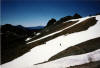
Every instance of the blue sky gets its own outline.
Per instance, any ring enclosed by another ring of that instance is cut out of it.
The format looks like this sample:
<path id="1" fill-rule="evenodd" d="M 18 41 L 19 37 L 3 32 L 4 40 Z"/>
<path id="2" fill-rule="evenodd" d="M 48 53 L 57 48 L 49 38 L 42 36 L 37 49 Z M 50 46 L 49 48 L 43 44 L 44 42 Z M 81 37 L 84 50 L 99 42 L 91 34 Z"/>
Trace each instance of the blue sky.
<path id="1" fill-rule="evenodd" d="M 2 20 L 2 24 L 6 24 L 21 25 L 29 27 L 30 26 L 39 26 L 46 25 L 49 19 L 50 20 L 52 18 L 54 18 L 58 20 L 59 19 L 62 17 L 69 15 L 73 15 L 74 13 L 78 13 L 82 16 L 88 16 L 89 14 L 93 14 L 100 13 L 100 1 L 98 0 L 87 0 L 89 1 L 85 0 L 2 0 L 1 5 L 1 12 Z"/>

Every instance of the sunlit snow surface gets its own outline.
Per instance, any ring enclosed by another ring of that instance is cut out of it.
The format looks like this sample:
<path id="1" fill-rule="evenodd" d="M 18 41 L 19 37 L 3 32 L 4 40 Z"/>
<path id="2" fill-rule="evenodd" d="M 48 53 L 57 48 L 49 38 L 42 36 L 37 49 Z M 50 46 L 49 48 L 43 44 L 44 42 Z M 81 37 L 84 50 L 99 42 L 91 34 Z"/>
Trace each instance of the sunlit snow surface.
<path id="1" fill-rule="evenodd" d="M 99 61 L 100 59 L 100 49 L 97 50 L 89 53 L 78 55 L 70 56 L 66 57 L 53 61 L 42 64 L 38 65 L 34 65 L 30 67 L 26 67 L 29 68 L 65 68 L 71 66 L 79 65 L 91 62 L 92 61 L 92 62 L 95 61 Z M 90 58 L 91 60 L 89 60 Z"/>
<path id="2" fill-rule="evenodd" d="M 26 41 L 27 41 L 31 39 L 30 37 L 25 40 Z"/>
<path id="3" fill-rule="evenodd" d="M 89 28 L 88 30 L 74 33 L 70 34 L 65 36 L 65 35 L 60 36 L 54 39 L 47 42 L 45 42 L 47 43 L 33 48 L 32 47 L 31 51 L 16 59 L 10 62 L 6 63 L 2 65 L 1 64 L 2 68 L 24 68 L 32 66 L 32 68 L 34 68 L 34 65 L 33 64 L 39 63 L 45 61 L 47 61 L 49 58 L 63 50 L 67 48 L 83 42 L 94 38 L 100 37 L 100 21 L 97 21 L 97 24 Z M 53 62 L 56 63 L 57 62 L 57 64 L 59 67 L 60 65 L 62 60 L 60 61 L 60 59 L 58 60 Z M 84 60 L 83 61 L 88 62 L 86 58 L 83 58 L 87 56 L 85 56 L 82 58 L 81 56 L 80 60 Z M 100 20 L 100 15 L 96 16 L 96 19 L 99 20 Z M 66 62 L 69 64 L 72 63 L 70 64 L 74 65 L 73 63 L 69 62 L 70 63 Z M 67 58 L 68 57 L 64 57 L 68 59 L 67 60 L 71 61 L 71 60 Z M 56 65 L 50 62 L 52 65 L 56 66 Z M 81 21 L 86 19 L 84 18 L 82 18 Z M 64 60 L 62 64 L 64 64 L 65 58 Z M 62 66 L 58 68 L 63 68 L 63 66 Z M 100 56 L 100 54 L 99 54 L 96 56 Z M 70 25 L 69 29 L 71 27 Z M 39 68 L 41 68 L 40 65 Z M 72 60 L 72 62 L 73 61 L 75 60 Z M 79 62 L 80 63 L 81 61 L 79 61 Z M 46 68 L 48 67 L 43 67 Z M 60 45 L 61 43 L 61 47 Z M 100 51 L 98 52 L 100 53 Z M 59 61 L 58 63 L 57 61 L 58 61 Z M 56 68 L 55 66 L 54 68 Z M 87 17 L 86 18 L 87 20 Z M 77 63 L 78 65 L 78 62 Z M 66 65 L 67 67 L 67 64 Z"/>

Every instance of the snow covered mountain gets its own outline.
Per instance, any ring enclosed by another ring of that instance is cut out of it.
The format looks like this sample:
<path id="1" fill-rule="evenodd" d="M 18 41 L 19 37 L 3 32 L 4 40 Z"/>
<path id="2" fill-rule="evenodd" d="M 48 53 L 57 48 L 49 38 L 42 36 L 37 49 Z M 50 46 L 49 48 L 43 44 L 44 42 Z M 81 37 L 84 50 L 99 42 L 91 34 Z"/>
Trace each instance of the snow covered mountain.
<path id="1" fill-rule="evenodd" d="M 97 16 L 90 16 L 82 18 L 76 19 L 72 19 L 64 22 L 57 25 L 52 25 L 46 28 L 37 35 L 29 39 L 26 43 L 27 47 L 32 48 L 30 51 L 19 57 L 7 63 L 1 65 L 2 67 L 3 68 L 66 68 L 72 66 L 81 65 L 87 63 L 93 62 L 100 61 L 100 28 L 100 15 L 95 15 Z M 53 27 L 54 26 L 56 27 Z M 51 28 L 52 27 L 54 28 Z"/>

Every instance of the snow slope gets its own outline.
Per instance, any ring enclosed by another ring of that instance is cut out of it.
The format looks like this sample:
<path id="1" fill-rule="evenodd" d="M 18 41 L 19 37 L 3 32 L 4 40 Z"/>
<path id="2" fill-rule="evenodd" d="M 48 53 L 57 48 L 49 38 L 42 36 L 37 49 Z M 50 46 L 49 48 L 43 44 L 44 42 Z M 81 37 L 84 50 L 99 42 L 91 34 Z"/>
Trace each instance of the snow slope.
<path id="1" fill-rule="evenodd" d="M 99 20 L 98 22 L 97 20 L 97 24 L 96 24 L 88 29 L 88 30 L 83 31 L 70 34 L 66 36 L 64 35 L 58 37 L 54 39 L 47 42 L 45 43 L 47 44 L 43 44 L 39 46 L 32 48 L 31 51 L 16 59 L 12 61 L 1 65 L 2 67 L 3 68 L 24 68 L 32 66 L 34 64 L 46 61 L 51 57 L 54 55 L 67 48 L 83 42 L 94 38 L 100 37 L 100 32 L 99 28 L 100 30 L 100 15 L 96 16 L 96 19 Z M 81 22 L 82 21 L 87 19 L 90 17 L 85 17 L 87 18 L 81 18 L 79 22 L 77 22 L 77 24 Z M 72 25 L 66 28 L 66 29 L 71 27 L 75 25 L 77 25 L 75 24 L 73 25 Z M 52 35 L 61 31 L 63 30 L 61 30 L 52 34 L 50 35 Z M 47 37 L 46 35 L 45 37 Z M 61 47 L 60 45 L 61 43 Z"/>
<path id="2" fill-rule="evenodd" d="M 31 66 L 33 67 L 27 67 L 30 68 L 64 68 L 72 66 L 79 65 L 91 62 L 92 60 L 92 62 L 95 61 L 99 61 L 100 59 L 100 49 L 97 50 L 89 53 L 78 55 L 70 56 L 66 57 L 53 61 L 47 63 L 36 65 Z M 90 59 L 91 59 L 91 60 L 90 61 Z"/>

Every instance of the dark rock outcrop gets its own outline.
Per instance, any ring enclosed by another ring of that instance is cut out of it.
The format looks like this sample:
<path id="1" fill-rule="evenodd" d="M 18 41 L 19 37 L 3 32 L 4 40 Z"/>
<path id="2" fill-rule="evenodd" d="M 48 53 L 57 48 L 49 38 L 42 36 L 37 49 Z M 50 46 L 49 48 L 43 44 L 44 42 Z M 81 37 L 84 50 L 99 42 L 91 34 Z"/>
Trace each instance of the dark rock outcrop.
<path id="1" fill-rule="evenodd" d="M 74 19 L 82 18 L 82 16 L 81 16 L 77 13 L 76 12 L 73 16 L 73 20 Z"/>
<path id="2" fill-rule="evenodd" d="M 56 19 L 52 18 L 53 19 L 49 20 L 46 26 L 47 27 L 54 24 L 56 21 Z"/>

